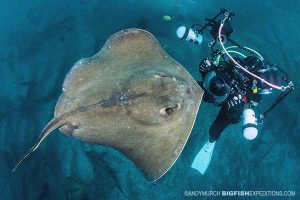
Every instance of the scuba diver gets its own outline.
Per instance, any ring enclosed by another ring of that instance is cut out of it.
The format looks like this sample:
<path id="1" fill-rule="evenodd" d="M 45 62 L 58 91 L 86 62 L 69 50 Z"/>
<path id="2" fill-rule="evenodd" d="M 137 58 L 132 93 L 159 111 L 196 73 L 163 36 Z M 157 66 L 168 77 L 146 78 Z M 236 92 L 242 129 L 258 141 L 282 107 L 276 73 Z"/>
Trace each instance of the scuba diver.
<path id="1" fill-rule="evenodd" d="M 248 47 L 243 46 L 231 39 L 230 37 L 233 32 L 231 25 L 232 18 L 234 13 L 229 12 L 225 9 L 223 9 L 212 19 L 207 19 L 204 25 L 195 24 L 190 28 L 182 26 L 177 29 L 177 36 L 181 39 L 189 41 L 197 45 L 201 44 L 203 40 L 203 33 L 208 30 L 213 39 L 207 44 L 212 51 L 212 58 L 205 58 L 200 62 L 199 69 L 202 79 L 199 84 L 205 92 L 203 98 L 204 101 L 220 107 L 219 113 L 209 129 L 209 139 L 196 156 L 191 166 L 202 174 L 204 174 L 209 165 L 215 145 L 221 134 L 230 124 L 236 124 L 243 120 L 243 136 L 248 140 L 254 140 L 258 134 L 257 126 L 262 123 L 265 116 L 270 111 L 291 92 L 294 88 L 293 82 L 288 77 L 287 73 L 272 63 L 265 61 L 263 57 L 256 51 Z M 273 90 L 279 90 L 281 93 L 272 105 L 257 117 L 255 115 L 254 108 L 260 104 L 264 96 L 273 93 Z M 233 45 L 225 48 L 227 42 Z M 214 48 L 218 44 L 219 49 Z M 224 17 L 221 19 L 217 18 Z"/>

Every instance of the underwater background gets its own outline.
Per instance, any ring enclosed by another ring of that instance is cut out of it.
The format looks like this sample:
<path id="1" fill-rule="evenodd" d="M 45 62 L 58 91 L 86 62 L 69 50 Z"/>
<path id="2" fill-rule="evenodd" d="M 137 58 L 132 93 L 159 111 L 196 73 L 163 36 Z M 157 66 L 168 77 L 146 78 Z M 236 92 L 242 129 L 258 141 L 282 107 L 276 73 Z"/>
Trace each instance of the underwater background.
<path id="1" fill-rule="evenodd" d="M 296 197 L 253 197 L 250 199 L 300 199 L 300 105 L 300 94 L 299 90 L 300 70 L 299 44 L 300 38 L 300 1 L 294 0 L 225 0 L 107 0 L 1 0 L 0 7 L 0 200 L 21 199 L 27 200 L 74 199 L 209 199 L 213 197 L 185 196 L 185 191 L 238 190 L 247 190 L 296 191 Z M 190 166 L 196 154 L 207 140 L 209 127 L 220 109 L 202 101 L 195 125 L 188 141 L 180 157 L 168 173 L 156 182 L 148 182 L 136 166 L 131 163 L 124 155 L 111 148 L 89 144 L 62 134 L 57 130 L 47 138 L 33 154 L 10 176 L 10 171 L 19 159 L 33 144 L 43 128 L 53 116 L 54 108 L 61 91 L 64 77 L 76 61 L 81 58 L 91 56 L 98 52 L 110 35 L 122 29 L 134 27 L 144 29 L 152 33 L 164 47 L 167 53 L 184 66 L 196 80 L 199 80 L 198 65 L 203 58 L 211 56 L 206 44 L 209 40 L 204 37 L 204 43 L 200 47 L 176 38 L 176 28 L 181 25 L 190 26 L 195 23 L 203 24 L 205 17 L 213 17 L 221 8 L 226 8 L 235 13 L 232 24 L 235 31 L 232 38 L 244 45 L 256 49 L 268 60 L 280 66 L 288 72 L 295 85 L 295 90 L 269 114 L 260 128 L 258 138 L 253 141 L 246 141 L 241 134 L 241 124 L 233 125 L 226 129 L 217 143 L 211 163 L 206 173 L 202 175 Z M 163 15 L 173 15 L 172 21 L 163 21 Z"/>

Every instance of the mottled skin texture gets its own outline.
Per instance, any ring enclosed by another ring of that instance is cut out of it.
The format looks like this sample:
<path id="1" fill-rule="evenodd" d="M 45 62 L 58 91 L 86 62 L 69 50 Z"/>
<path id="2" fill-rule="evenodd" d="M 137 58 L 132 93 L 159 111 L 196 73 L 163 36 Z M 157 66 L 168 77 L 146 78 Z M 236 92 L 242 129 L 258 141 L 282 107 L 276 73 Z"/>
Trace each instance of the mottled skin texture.
<path id="1" fill-rule="evenodd" d="M 203 92 L 196 82 L 183 67 L 166 54 L 157 41 L 150 33 L 139 29 L 127 29 L 112 35 L 99 53 L 92 57 L 78 61 L 67 75 L 63 87 L 63 92 L 56 105 L 54 118 L 46 127 L 40 137 L 41 141 L 51 130 L 59 127 L 62 132 L 91 143 L 114 147 L 123 153 L 141 169 L 149 180 L 156 180 L 168 171 L 180 154 L 188 138 L 193 126 L 201 100 Z"/>

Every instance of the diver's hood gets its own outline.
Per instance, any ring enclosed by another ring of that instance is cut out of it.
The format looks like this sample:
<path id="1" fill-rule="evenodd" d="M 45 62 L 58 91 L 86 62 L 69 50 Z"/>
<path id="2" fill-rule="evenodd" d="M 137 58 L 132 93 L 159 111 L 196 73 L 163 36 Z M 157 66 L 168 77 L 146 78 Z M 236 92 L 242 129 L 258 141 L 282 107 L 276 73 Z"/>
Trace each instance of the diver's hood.
<path id="1" fill-rule="evenodd" d="M 215 71 L 210 71 L 212 72 L 207 73 L 204 78 L 203 85 L 204 89 L 212 96 L 216 103 L 221 103 L 225 100 L 226 100 L 229 95 L 230 91 L 229 85 L 224 82 L 222 89 L 223 90 L 221 96 L 220 93 L 216 94 L 215 92 L 211 90 L 211 85 L 212 85 L 215 78 L 217 77 L 221 79 L 222 78 L 218 77 Z"/>

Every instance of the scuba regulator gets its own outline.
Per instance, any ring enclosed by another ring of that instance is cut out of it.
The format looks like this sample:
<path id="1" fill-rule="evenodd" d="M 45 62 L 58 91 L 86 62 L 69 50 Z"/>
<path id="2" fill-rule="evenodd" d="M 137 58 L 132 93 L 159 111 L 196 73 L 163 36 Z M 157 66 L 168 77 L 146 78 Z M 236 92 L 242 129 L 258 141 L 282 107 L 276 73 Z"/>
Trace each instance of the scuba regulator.
<path id="1" fill-rule="evenodd" d="M 176 31 L 178 38 L 188 41 L 196 45 L 202 44 L 205 32 L 208 31 L 212 39 L 207 45 L 212 50 L 211 58 L 206 58 L 201 61 L 199 66 L 199 70 L 203 77 L 203 86 L 206 92 L 213 96 L 216 104 L 220 104 L 224 102 L 230 93 L 237 93 L 242 95 L 245 105 L 242 113 L 243 127 L 243 136 L 248 140 L 254 139 L 258 134 L 257 125 L 263 123 L 263 118 L 281 101 L 294 89 L 294 84 L 288 77 L 287 73 L 273 64 L 265 61 L 263 57 L 256 51 L 250 48 L 241 45 L 230 38 L 234 30 L 231 25 L 232 18 L 235 13 L 229 12 L 225 9 L 221 9 L 217 15 L 211 19 L 205 18 L 205 25 L 195 24 L 189 28 L 185 26 L 180 26 Z M 282 92 L 270 107 L 256 117 L 253 108 L 259 104 L 263 95 L 270 95 L 274 89 Z M 214 80 L 217 80 L 218 74 L 222 74 L 221 81 L 225 80 L 225 83 L 218 84 L 224 86 L 222 93 L 215 93 L 211 86 L 214 85 Z M 232 45 L 225 48 L 225 43 L 229 43 Z M 218 48 L 215 47 L 217 43 Z"/>

